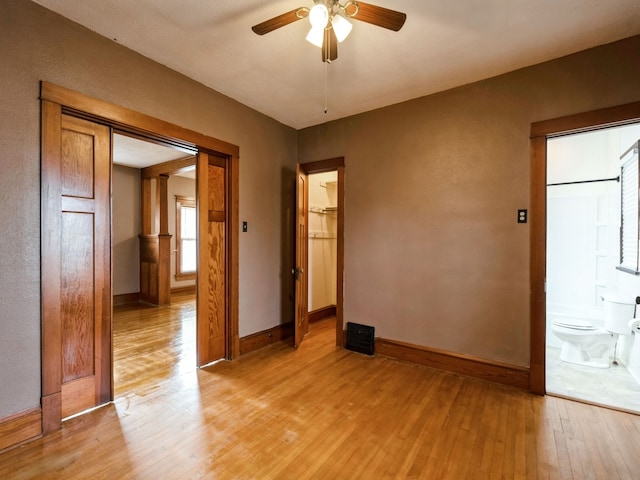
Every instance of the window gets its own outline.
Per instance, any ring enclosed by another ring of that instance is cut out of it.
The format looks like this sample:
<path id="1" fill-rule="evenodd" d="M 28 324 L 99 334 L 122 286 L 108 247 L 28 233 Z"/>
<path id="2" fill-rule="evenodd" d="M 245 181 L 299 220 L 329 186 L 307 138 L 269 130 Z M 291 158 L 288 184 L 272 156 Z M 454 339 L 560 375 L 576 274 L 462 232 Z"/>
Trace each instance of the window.
<path id="1" fill-rule="evenodd" d="M 188 280 L 196 278 L 197 263 L 196 248 L 196 210 L 195 199 L 176 195 L 176 274 L 175 276 L 176 280 Z"/>
<path id="2" fill-rule="evenodd" d="M 638 275 L 640 273 L 639 256 L 638 252 L 639 248 L 639 196 L 638 192 L 639 186 L 638 147 L 640 142 L 636 142 L 633 146 L 626 151 L 621 157 L 621 213 L 620 236 L 620 264 L 618 268 L 620 270 Z"/>

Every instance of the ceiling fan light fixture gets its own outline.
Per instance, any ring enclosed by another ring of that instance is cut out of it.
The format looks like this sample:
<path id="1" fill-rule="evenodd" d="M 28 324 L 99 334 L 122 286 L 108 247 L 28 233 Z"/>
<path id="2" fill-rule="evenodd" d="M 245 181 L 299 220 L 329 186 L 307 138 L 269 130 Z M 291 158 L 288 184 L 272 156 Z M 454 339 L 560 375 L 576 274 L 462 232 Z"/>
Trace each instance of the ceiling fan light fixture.
<path id="1" fill-rule="evenodd" d="M 316 3 L 309 12 L 309 20 L 313 28 L 320 28 L 324 29 L 329 21 L 329 13 L 327 8 L 324 4 L 320 3 Z"/>
<path id="2" fill-rule="evenodd" d="M 306 37 L 306 40 L 319 48 L 322 48 L 324 37 L 324 33 L 325 27 L 312 27 Z"/>
<path id="3" fill-rule="evenodd" d="M 342 16 L 336 13 L 331 20 L 331 23 L 334 31 L 335 31 L 338 42 L 345 40 L 350 33 L 353 27 L 352 23 Z"/>

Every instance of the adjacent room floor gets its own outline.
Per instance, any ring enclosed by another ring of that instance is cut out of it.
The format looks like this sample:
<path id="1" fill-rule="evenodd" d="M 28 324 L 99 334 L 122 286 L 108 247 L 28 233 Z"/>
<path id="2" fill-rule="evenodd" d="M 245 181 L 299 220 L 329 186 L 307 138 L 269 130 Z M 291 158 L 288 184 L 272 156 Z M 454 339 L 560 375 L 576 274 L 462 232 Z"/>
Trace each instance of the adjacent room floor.
<path id="1" fill-rule="evenodd" d="M 623 365 L 612 366 L 607 369 L 596 368 L 572 364 L 559 360 L 560 348 L 546 347 L 547 356 L 546 365 L 546 387 L 548 393 L 610 407 L 640 414 L 640 385 L 627 370 Z"/>

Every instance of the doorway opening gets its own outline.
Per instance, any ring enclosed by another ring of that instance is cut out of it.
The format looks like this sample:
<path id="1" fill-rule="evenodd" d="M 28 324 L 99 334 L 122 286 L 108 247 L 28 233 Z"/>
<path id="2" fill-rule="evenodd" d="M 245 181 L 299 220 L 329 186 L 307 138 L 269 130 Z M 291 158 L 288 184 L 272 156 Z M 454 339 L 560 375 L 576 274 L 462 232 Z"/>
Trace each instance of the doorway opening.
<path id="1" fill-rule="evenodd" d="M 312 329 L 316 322 L 325 321 L 335 321 L 337 306 L 337 255 L 338 179 L 337 171 L 309 174 L 308 233 L 308 309 L 309 321 Z"/>
<path id="2" fill-rule="evenodd" d="M 345 165 L 343 157 L 332 159 L 299 164 L 297 168 L 295 248 L 295 300 L 294 345 L 299 346 L 303 338 L 309 331 L 309 323 L 325 319 L 335 319 L 335 345 L 344 347 L 343 295 L 344 250 L 344 219 Z"/>
<path id="3" fill-rule="evenodd" d="M 640 413 L 640 365 L 635 366 L 631 356 L 632 330 L 626 324 L 633 316 L 635 299 L 640 291 L 640 278 L 619 269 L 621 262 L 620 220 L 624 197 L 621 193 L 621 160 L 640 138 L 640 124 L 632 124 L 547 139 L 547 184 L 546 341 L 546 391 L 550 394 L 633 412 Z M 614 304 L 623 306 L 621 328 L 617 327 L 611 317 L 617 312 L 609 307 Z M 638 218 L 635 214 L 636 232 Z"/>
<path id="4" fill-rule="evenodd" d="M 132 395 L 143 395 L 171 377 L 193 370 L 196 363 L 196 251 L 197 232 L 195 209 L 196 184 L 194 152 L 173 148 L 164 144 L 114 132 L 112 139 L 112 231 L 113 323 L 113 374 L 114 398 Z M 162 268 L 153 268 L 159 259 L 150 264 L 141 261 L 141 242 L 160 233 L 160 224 L 164 224 L 169 236 L 169 255 L 161 255 Z M 166 197 L 163 202 L 158 201 L 159 174 L 161 167 L 166 174 L 166 188 L 162 192 Z M 152 188 L 146 205 L 142 194 L 147 177 Z M 151 212 L 147 235 L 143 240 L 145 209 Z M 148 288 L 163 283 L 163 288 Z"/>
<path id="5" fill-rule="evenodd" d="M 223 358 L 232 359 L 239 353 L 238 320 L 238 168 L 239 150 L 237 146 L 43 81 L 41 85 L 42 127 L 41 162 L 42 231 L 48 234 L 42 236 L 41 293 L 42 315 L 42 434 L 60 429 L 62 419 L 113 400 L 112 299 L 112 243 L 111 166 L 112 137 L 113 130 L 195 153 L 196 177 L 197 243 L 196 362 L 194 368 Z M 168 263 L 159 259 L 162 254 L 170 256 L 166 226 L 167 218 L 160 215 L 159 235 L 141 235 L 140 263 L 152 265 L 149 270 L 164 268 Z M 166 202 L 167 174 L 163 165 L 158 173 L 157 204 Z M 141 198 L 151 196 L 148 175 L 143 177 Z M 151 208 L 142 207 L 142 226 L 151 224 Z M 168 278 L 154 272 L 146 278 Z M 162 296 L 161 287 L 154 289 Z"/>
<path id="6" fill-rule="evenodd" d="M 640 102 L 637 102 L 539 122 L 531 124 L 530 203 L 530 287 L 531 291 L 530 302 L 530 359 L 529 382 L 530 392 L 542 395 L 546 394 L 546 351 L 547 317 L 546 287 L 547 277 L 547 139 L 555 137 L 598 130 L 606 127 L 627 125 L 640 122 Z"/>

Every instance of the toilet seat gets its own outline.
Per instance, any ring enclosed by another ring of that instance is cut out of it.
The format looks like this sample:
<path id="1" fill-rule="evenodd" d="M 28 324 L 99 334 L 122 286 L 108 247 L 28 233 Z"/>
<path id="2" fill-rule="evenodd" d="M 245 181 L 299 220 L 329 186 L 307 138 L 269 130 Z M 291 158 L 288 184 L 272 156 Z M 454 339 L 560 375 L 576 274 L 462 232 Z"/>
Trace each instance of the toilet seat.
<path id="1" fill-rule="evenodd" d="M 564 318 L 560 319 L 556 318 L 552 320 L 552 324 L 561 327 L 578 330 L 589 331 L 598 330 L 598 327 L 594 326 L 592 323 L 587 320 L 575 318 Z"/>

